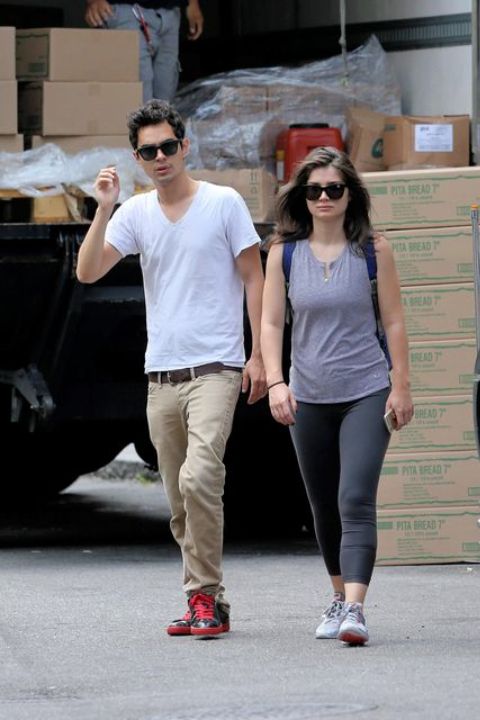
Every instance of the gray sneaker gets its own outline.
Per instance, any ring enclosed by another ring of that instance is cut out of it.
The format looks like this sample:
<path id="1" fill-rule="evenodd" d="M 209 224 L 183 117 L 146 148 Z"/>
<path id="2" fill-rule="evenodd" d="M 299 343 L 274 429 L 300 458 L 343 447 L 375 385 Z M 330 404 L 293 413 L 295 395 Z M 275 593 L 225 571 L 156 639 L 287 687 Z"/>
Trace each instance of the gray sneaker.
<path id="1" fill-rule="evenodd" d="M 344 607 L 345 603 L 339 594 L 335 594 L 331 603 L 322 615 L 322 621 L 317 627 L 315 635 L 317 639 L 333 639 L 337 638 L 338 633 L 344 614 Z"/>
<path id="2" fill-rule="evenodd" d="M 337 635 L 338 639 L 351 645 L 362 645 L 368 642 L 369 636 L 363 612 L 362 604 L 358 603 L 345 603 L 344 616 Z"/>

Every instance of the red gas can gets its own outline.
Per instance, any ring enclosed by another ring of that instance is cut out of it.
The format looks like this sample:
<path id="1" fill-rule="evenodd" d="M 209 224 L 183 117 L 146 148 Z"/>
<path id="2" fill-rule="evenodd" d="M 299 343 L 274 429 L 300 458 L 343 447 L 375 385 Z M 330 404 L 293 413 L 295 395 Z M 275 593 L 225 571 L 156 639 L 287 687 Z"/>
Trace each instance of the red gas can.
<path id="1" fill-rule="evenodd" d="M 276 168 L 277 180 L 282 183 L 287 182 L 290 178 L 296 163 L 304 159 L 311 150 L 321 146 L 332 146 L 344 151 L 344 145 L 339 128 L 331 127 L 324 123 L 314 124 L 292 124 L 278 135 L 276 146 Z"/>

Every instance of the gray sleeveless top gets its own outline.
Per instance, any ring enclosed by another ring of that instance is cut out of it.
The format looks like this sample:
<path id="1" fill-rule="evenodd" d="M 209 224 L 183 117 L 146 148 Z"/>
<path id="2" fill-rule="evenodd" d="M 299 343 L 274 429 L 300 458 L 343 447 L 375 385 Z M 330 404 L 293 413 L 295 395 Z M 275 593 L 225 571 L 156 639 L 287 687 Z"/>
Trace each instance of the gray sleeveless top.
<path id="1" fill-rule="evenodd" d="M 290 386 L 297 400 L 313 403 L 335 403 L 361 398 L 389 385 L 388 365 L 375 333 L 376 324 L 366 261 L 362 254 L 357 255 L 348 244 L 339 256 L 329 264 L 329 277 L 325 282 L 325 264 L 315 257 L 307 240 L 297 241 L 292 258 L 289 287 L 289 296 L 293 310 L 293 315 Z"/>

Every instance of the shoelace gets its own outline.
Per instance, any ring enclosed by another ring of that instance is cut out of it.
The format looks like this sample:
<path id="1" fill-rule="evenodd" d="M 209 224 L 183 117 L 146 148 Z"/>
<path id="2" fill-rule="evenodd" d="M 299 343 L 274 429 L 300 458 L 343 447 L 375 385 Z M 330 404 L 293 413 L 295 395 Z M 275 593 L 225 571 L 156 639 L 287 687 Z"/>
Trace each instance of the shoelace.
<path id="1" fill-rule="evenodd" d="M 213 596 L 201 594 L 197 594 L 192 597 L 191 601 L 191 605 L 193 609 L 195 616 L 199 619 L 214 619 L 214 608 L 215 600 Z"/>
<path id="2" fill-rule="evenodd" d="M 331 618 L 336 617 L 343 612 L 343 602 L 335 600 L 331 604 L 325 611 L 323 614 L 325 618 Z"/>
<path id="3" fill-rule="evenodd" d="M 348 620 L 365 625 L 365 620 L 361 608 L 357 606 L 350 606 L 347 611 L 346 618 Z"/>

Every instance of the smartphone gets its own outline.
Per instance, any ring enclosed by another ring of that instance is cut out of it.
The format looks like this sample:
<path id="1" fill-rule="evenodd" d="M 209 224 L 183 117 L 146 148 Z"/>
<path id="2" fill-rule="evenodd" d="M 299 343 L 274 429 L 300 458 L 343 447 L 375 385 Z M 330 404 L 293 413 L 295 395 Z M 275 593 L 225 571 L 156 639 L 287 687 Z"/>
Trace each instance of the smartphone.
<path id="1" fill-rule="evenodd" d="M 391 434 L 395 429 L 396 431 L 396 419 L 395 414 L 392 408 L 390 408 L 384 416 L 384 421 L 387 429 Z"/>

